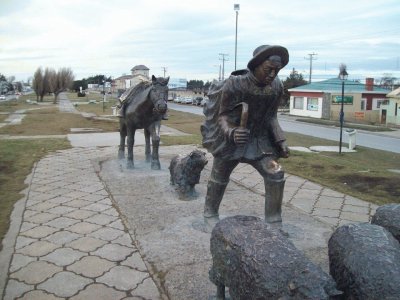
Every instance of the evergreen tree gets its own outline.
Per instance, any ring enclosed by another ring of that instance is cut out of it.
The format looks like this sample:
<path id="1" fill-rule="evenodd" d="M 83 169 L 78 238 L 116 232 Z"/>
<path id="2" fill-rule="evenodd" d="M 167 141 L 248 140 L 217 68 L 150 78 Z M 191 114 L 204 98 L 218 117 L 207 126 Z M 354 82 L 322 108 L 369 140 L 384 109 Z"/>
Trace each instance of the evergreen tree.
<path id="1" fill-rule="evenodd" d="M 292 72 L 290 74 L 283 83 L 284 89 L 284 94 L 283 94 L 281 106 L 286 107 L 290 106 L 289 105 L 290 99 L 290 95 L 288 91 L 288 89 L 294 88 L 300 86 L 307 84 L 307 82 L 303 77 L 301 73 L 299 73 L 293 68 Z"/>

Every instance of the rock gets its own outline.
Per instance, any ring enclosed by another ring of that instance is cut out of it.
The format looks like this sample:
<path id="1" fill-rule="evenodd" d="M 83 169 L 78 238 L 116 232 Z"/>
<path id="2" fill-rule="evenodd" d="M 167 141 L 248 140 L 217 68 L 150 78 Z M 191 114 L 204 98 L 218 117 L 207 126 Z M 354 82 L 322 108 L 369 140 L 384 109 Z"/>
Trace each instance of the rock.
<path id="1" fill-rule="evenodd" d="M 345 299 L 400 299 L 400 244 L 387 230 L 379 226 L 367 223 L 349 224 L 339 227 L 332 235 L 328 244 L 329 251 L 330 273 L 337 283 L 339 289 L 345 292 Z"/>
<path id="2" fill-rule="evenodd" d="M 280 230 L 273 230 L 260 218 L 249 216 L 235 216 L 226 218 L 217 223 L 212 232 L 210 249 L 213 259 L 213 264 L 209 274 L 212 282 L 217 285 L 217 299 L 224 299 L 225 286 L 229 286 L 229 292 L 233 300 L 238 299 L 328 299 L 335 296 L 341 294 L 332 278 L 315 265 L 299 250 L 293 244 Z"/>
<path id="3" fill-rule="evenodd" d="M 377 209 L 375 214 L 372 218 L 371 223 L 378 225 L 383 227 L 393 234 L 393 235 L 400 243 L 400 204 L 396 204 L 389 204 L 381 206 Z"/>

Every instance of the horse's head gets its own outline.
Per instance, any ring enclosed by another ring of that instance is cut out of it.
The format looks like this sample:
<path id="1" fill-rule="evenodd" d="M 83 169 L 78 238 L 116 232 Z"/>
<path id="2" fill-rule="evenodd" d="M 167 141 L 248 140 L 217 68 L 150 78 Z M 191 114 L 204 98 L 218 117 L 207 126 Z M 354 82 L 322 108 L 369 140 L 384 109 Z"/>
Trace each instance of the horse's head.
<path id="1" fill-rule="evenodd" d="M 154 105 L 154 111 L 155 111 L 161 115 L 165 114 L 167 110 L 168 92 L 168 85 L 169 77 L 165 78 L 161 77 L 156 78 L 153 74 L 152 79 L 152 87 L 150 93 L 150 98 Z"/>

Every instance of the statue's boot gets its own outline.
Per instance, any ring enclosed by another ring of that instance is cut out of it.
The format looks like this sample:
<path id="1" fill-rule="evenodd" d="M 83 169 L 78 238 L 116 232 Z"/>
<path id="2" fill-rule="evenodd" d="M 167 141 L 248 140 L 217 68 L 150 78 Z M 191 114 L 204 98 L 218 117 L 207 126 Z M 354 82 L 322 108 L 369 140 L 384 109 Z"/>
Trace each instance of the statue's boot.
<path id="1" fill-rule="evenodd" d="M 203 216 L 206 218 L 213 218 L 218 219 L 219 215 L 218 213 L 220 204 L 222 200 L 227 184 L 227 183 L 224 184 L 218 183 L 214 181 L 209 180 L 207 187 L 207 193 L 205 201 L 204 212 Z"/>
<path id="2" fill-rule="evenodd" d="M 285 179 L 274 180 L 268 179 L 264 179 L 265 187 L 265 221 L 268 223 L 282 223 L 282 215 L 281 217 L 283 195 L 284 191 Z"/>

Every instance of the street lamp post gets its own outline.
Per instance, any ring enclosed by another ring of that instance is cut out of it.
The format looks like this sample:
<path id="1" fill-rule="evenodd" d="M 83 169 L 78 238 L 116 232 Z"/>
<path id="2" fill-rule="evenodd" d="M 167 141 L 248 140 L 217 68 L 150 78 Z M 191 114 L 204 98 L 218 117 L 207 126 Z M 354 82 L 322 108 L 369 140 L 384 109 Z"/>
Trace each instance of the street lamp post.
<path id="1" fill-rule="evenodd" d="M 240 4 L 234 4 L 234 9 L 236 12 L 236 25 L 235 42 L 235 70 L 237 69 L 236 64 L 237 66 L 237 40 L 238 24 L 238 13 L 240 9 Z"/>
<path id="2" fill-rule="evenodd" d="M 105 110 L 105 100 L 106 96 L 104 95 L 106 95 L 105 90 L 105 82 L 106 82 L 104 78 L 103 80 L 103 105 L 102 109 L 103 107 L 103 113 Z"/>
<path id="3" fill-rule="evenodd" d="M 347 79 L 348 75 L 348 74 L 346 71 L 346 65 L 342 64 L 340 65 L 340 69 L 339 78 L 341 79 L 342 83 L 342 88 L 341 103 L 340 116 L 339 114 L 340 120 L 340 135 L 339 150 L 339 154 L 341 154 L 342 144 L 342 135 L 344 119 L 344 88 L 345 80 Z"/>

